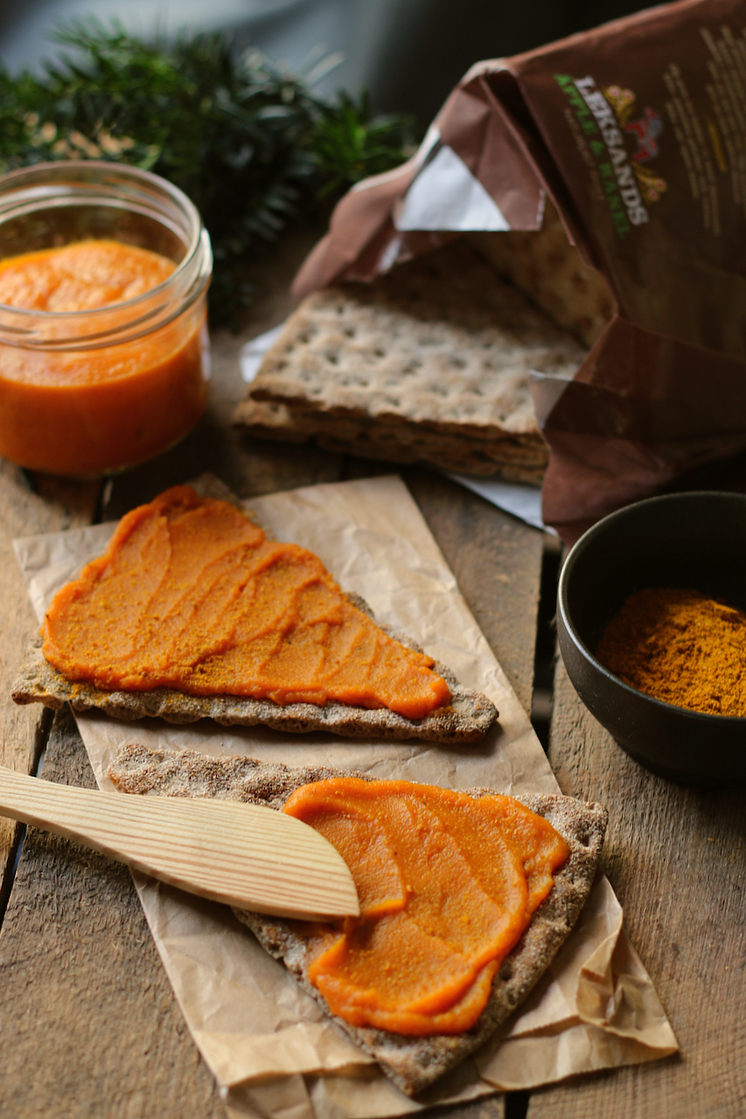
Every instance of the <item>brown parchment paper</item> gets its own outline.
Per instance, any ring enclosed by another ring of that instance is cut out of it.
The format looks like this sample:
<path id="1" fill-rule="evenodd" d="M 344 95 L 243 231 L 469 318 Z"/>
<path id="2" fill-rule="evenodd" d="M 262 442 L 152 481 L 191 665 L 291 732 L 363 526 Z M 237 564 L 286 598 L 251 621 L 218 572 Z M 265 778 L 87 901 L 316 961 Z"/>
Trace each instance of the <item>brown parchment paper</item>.
<path id="1" fill-rule="evenodd" d="M 524 1007 L 485 1049 L 456 1069 L 418 1103 L 407 1098 L 329 1021 L 275 960 L 269 957 L 229 910 L 136 874 L 135 883 L 159 952 L 194 1039 L 219 1084 L 231 1115 L 275 1119 L 360 1119 L 407 1114 L 432 1103 L 468 1100 L 496 1090 L 534 1086 L 584 1071 L 657 1058 L 673 1052 L 678 1045 L 650 979 L 622 930 L 622 911 L 606 879 L 598 880 L 576 930 Z M 312 487 L 252 500 L 251 509 L 276 536 L 303 544 L 318 553 L 345 589 L 363 594 L 379 619 L 417 637 L 431 654 L 449 664 L 465 683 L 490 695 L 500 711 L 499 725 L 479 744 L 454 751 L 433 744 L 335 739 L 332 735 L 286 735 L 254 728 L 223 728 L 207 721 L 178 728 L 153 719 L 124 724 L 93 712 L 77 719 L 99 786 L 111 787 L 105 774 L 118 749 L 131 740 L 173 750 L 188 748 L 214 755 L 238 754 L 294 765 L 320 763 L 459 788 L 487 784 L 507 793 L 558 790 L 557 783 L 527 717 L 470 612 L 418 508 L 398 476 Z M 114 526 L 103 526 L 16 541 L 16 549 L 38 617 L 56 591 L 105 546 Z"/>

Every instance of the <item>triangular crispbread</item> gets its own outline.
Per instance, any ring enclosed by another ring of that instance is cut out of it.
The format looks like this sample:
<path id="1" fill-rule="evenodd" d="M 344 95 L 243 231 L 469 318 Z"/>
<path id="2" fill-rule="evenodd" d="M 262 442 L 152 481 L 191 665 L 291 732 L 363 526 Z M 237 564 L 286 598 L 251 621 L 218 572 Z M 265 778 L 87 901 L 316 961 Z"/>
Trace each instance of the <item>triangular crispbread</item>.
<path id="1" fill-rule="evenodd" d="M 36 642 L 28 652 L 13 688 L 13 699 L 20 704 L 39 702 L 56 710 L 68 701 L 74 711 L 100 710 L 111 717 L 128 721 L 150 716 L 181 725 L 208 717 L 223 725 L 265 726 L 292 733 L 324 731 L 352 738 L 416 739 L 446 743 L 479 742 L 497 717 L 495 706 L 487 697 L 462 685 L 447 666 L 436 662 L 432 670 L 445 680 L 451 692 L 451 702 L 421 719 L 407 718 L 384 707 L 371 709 L 331 701 L 322 706 L 299 702 L 282 705 L 267 699 L 259 700 L 235 695 L 193 696 L 169 687 L 154 688 L 148 691 L 105 690 L 88 681 L 71 681 L 43 657 L 40 643 Z M 215 497 L 239 505 L 237 501 L 216 479 L 206 478 L 193 487 L 203 497 Z M 405 646 L 420 651 L 419 646 L 407 636 L 380 625 L 381 630 Z M 350 602 L 375 622 L 372 612 L 360 596 L 348 595 Z"/>
<path id="2" fill-rule="evenodd" d="M 549 821 L 568 843 L 572 854 L 555 876 L 552 891 L 534 914 L 531 924 L 517 946 L 506 958 L 494 980 L 491 997 L 475 1028 L 454 1036 L 408 1037 L 380 1030 L 354 1027 L 331 1015 L 334 1021 L 366 1052 L 373 1056 L 393 1083 L 408 1095 L 420 1094 L 472 1052 L 479 1048 L 513 1012 L 541 978 L 575 923 L 591 889 L 601 854 L 608 816 L 603 807 L 559 795 L 539 794 L 515 798 Z M 280 764 L 269 765 L 244 757 L 215 759 L 186 750 L 178 753 L 150 750 L 140 745 L 131 745 L 122 749 L 109 773 L 120 792 L 180 796 L 219 796 L 281 808 L 293 790 L 305 784 L 341 775 L 341 771 L 321 766 L 292 769 Z M 269 954 L 281 959 L 302 987 L 330 1014 L 322 995 L 307 980 L 305 946 L 288 921 L 237 911 L 237 916 L 249 926 Z M 471 795 L 482 796 L 496 790 L 467 790 Z"/>

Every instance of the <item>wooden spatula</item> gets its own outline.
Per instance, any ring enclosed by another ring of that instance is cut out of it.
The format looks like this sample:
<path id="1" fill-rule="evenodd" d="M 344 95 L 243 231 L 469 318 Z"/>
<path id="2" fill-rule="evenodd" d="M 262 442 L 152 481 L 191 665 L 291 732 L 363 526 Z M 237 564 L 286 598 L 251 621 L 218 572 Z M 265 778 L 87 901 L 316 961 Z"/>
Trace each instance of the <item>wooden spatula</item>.
<path id="1" fill-rule="evenodd" d="M 209 899 L 272 915 L 322 920 L 360 914 L 357 893 L 349 869 L 334 847 L 309 825 L 268 807 L 211 799 L 188 799 L 108 793 L 54 784 L 0 767 L 0 813 L 71 839 L 166 882 Z"/>

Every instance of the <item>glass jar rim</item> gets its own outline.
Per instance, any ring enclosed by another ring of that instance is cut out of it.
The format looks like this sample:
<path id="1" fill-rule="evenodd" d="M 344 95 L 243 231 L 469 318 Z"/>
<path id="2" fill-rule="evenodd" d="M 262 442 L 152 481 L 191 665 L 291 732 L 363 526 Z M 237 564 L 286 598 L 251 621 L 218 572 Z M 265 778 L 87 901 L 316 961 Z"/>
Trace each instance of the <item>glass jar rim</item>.
<path id="1" fill-rule="evenodd" d="M 55 162 L 46 162 L 15 170 L 0 176 L 0 226 L 7 217 L 21 213 L 42 198 L 61 200 L 62 194 L 56 189 L 63 186 L 100 187 L 116 187 L 115 178 L 146 186 L 168 197 L 172 204 L 184 213 L 191 227 L 184 257 L 180 260 L 171 274 L 153 288 L 130 299 L 108 304 L 101 307 L 76 311 L 52 311 L 14 306 L 0 302 L 0 313 L 10 313 L 21 321 L 25 318 L 56 323 L 90 321 L 110 315 L 113 309 L 124 312 L 134 310 L 179 285 L 198 256 L 210 256 L 199 269 L 200 275 L 211 269 L 212 257 L 208 236 L 198 210 L 185 193 L 162 177 L 137 167 L 105 160 L 66 160 Z M 104 181 L 96 182 L 92 173 L 99 171 Z M 81 171 L 87 173 L 75 182 L 75 175 Z"/>
<path id="2" fill-rule="evenodd" d="M 186 252 L 169 276 L 152 288 L 132 298 L 81 311 L 51 311 L 0 304 L 0 343 L 28 349 L 85 350 L 136 340 L 171 322 L 203 295 L 211 280 L 212 262 L 210 240 L 197 209 L 183 191 L 156 174 L 120 162 L 94 160 L 68 160 L 38 164 L 0 176 L 0 223 L 39 208 L 41 204 L 79 206 L 97 203 L 141 213 L 170 231 L 181 240 Z"/>

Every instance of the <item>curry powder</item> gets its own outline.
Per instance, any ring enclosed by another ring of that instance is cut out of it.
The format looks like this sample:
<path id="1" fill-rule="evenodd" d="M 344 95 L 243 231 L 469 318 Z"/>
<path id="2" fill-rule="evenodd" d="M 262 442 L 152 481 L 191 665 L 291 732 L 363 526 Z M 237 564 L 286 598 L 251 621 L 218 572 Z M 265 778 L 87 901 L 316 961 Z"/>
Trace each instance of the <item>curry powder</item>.
<path id="1" fill-rule="evenodd" d="M 603 632 L 597 651 L 598 660 L 627 684 L 664 702 L 706 713 L 746 717 L 746 614 L 693 590 L 655 588 L 643 590 L 631 596 Z"/>

